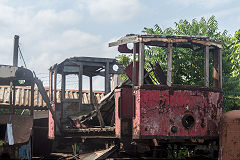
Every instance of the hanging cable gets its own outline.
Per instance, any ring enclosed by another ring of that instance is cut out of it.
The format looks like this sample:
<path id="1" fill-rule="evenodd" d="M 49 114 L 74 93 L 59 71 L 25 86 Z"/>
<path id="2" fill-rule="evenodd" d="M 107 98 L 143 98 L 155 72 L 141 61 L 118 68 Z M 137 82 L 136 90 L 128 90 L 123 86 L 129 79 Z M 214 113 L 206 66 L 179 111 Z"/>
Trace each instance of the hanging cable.
<path id="1" fill-rule="evenodd" d="M 18 47 L 20 54 L 21 58 L 23 61 L 25 68 L 27 68 L 26 65 L 24 58 L 21 51 L 20 46 L 18 46 Z"/>

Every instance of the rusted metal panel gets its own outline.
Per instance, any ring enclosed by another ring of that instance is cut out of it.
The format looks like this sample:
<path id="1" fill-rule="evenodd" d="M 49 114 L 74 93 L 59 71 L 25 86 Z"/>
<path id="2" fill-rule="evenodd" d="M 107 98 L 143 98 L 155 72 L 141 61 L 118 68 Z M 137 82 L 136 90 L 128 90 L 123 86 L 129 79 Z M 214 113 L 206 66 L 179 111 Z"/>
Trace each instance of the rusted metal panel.
<path id="1" fill-rule="evenodd" d="M 133 106 L 133 99 L 134 101 L 133 97 L 132 88 L 122 88 L 121 91 L 121 96 L 119 100 L 120 100 L 119 116 L 121 118 L 132 118 L 133 116 L 134 109 Z"/>
<path id="2" fill-rule="evenodd" d="M 121 120 L 119 116 L 119 112 L 120 102 L 121 92 L 115 92 L 115 96 L 114 94 L 115 98 L 115 133 L 117 137 L 120 137 L 121 133 Z"/>
<path id="3" fill-rule="evenodd" d="M 40 119 L 34 119 L 33 124 L 32 140 L 33 144 L 32 143 L 33 152 L 33 156 L 40 156 L 49 155 L 52 151 L 52 140 L 48 139 L 48 117 L 41 118 L 42 116 L 38 118 Z M 46 111 L 37 111 L 40 112 L 48 112 Z"/>
<path id="4" fill-rule="evenodd" d="M 125 72 L 132 82 L 133 80 L 133 63 L 131 63 L 125 70 Z M 144 70 L 144 84 L 153 84 L 151 79 L 149 75 L 145 69 Z M 135 84 L 138 85 L 139 83 L 138 84 L 139 80 L 139 64 L 137 61 L 135 65 L 136 73 L 135 77 L 136 79 Z"/>
<path id="5" fill-rule="evenodd" d="M 135 138 L 162 137 L 160 136 L 173 137 L 181 136 L 184 137 L 215 137 L 219 135 L 217 133 L 218 129 L 218 122 L 220 121 L 220 117 L 222 113 L 222 96 L 220 92 L 215 92 L 210 90 L 192 89 L 177 89 L 173 87 L 169 87 L 168 89 L 154 89 L 153 85 L 151 90 L 145 89 L 139 89 L 135 90 L 136 98 L 136 115 L 133 121 L 133 137 Z M 191 122 L 191 119 L 193 122 L 192 126 L 184 127 L 185 118 Z"/>
<path id="6" fill-rule="evenodd" d="M 121 133 L 123 129 L 124 125 L 123 123 L 126 121 L 123 122 L 124 119 L 132 119 L 134 115 L 134 103 L 133 105 L 134 99 L 132 91 L 132 88 L 121 88 L 115 92 L 115 129 L 116 127 L 115 132 L 118 137 L 121 137 L 122 133 Z M 129 125 L 131 124 L 126 124 Z M 126 128 L 128 128 L 127 126 Z"/>
<path id="7" fill-rule="evenodd" d="M 24 143 L 28 141 L 30 137 L 32 129 L 33 123 L 33 118 L 32 116 L 16 115 L 11 115 L 11 117 L 10 119 L 10 115 L 0 115 L 0 124 L 3 124 L 12 123 L 13 127 L 13 133 L 14 143 L 17 144 Z"/>
<path id="8" fill-rule="evenodd" d="M 226 113 L 221 117 L 220 126 L 220 133 L 219 140 L 220 138 L 219 155 L 219 160 L 239 160 L 240 158 L 240 111 L 238 110 L 234 110 Z"/>
<path id="9" fill-rule="evenodd" d="M 29 87 L 21 86 L 17 86 L 15 87 L 16 93 L 15 91 L 16 95 L 15 105 L 18 106 L 30 106 L 31 104 L 31 88 Z M 0 103 L 3 103 L 8 104 L 9 102 L 9 100 L 10 86 L 6 86 L 4 85 L 5 86 L 0 86 Z M 41 108 L 42 110 L 42 107 L 47 107 L 45 101 L 43 101 L 42 97 L 37 88 L 35 88 L 34 99 L 34 105 L 35 109 Z M 66 90 L 65 98 L 68 99 L 78 99 L 78 90 Z M 90 102 L 90 96 L 89 91 L 84 91 L 83 89 L 83 96 L 82 103 L 85 104 L 89 104 Z M 93 92 L 96 97 L 98 102 L 100 102 L 100 100 L 104 95 L 104 91 L 93 91 Z M 60 103 L 61 101 L 60 97 L 61 93 L 61 90 L 57 90 L 57 94 L 56 99 L 57 97 L 57 103 Z M 49 95 L 49 89 L 47 88 L 44 89 L 46 90 L 48 95 Z"/>
<path id="10" fill-rule="evenodd" d="M 3 78 L 16 77 L 16 72 L 18 69 L 18 67 L 14 67 L 5 65 L 1 65 L 0 68 L 0 77 Z"/>
<path id="11" fill-rule="evenodd" d="M 48 138 L 50 139 L 54 139 L 55 137 L 55 128 L 53 116 L 51 112 L 49 110 L 48 113 Z M 55 104 L 52 104 L 52 108 L 55 113 Z"/>

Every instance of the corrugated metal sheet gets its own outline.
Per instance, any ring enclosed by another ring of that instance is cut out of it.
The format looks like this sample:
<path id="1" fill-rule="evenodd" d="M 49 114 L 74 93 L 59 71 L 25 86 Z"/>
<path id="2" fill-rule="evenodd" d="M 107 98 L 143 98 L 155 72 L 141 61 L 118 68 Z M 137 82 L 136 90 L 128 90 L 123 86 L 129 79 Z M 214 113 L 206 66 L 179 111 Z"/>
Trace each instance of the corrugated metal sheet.
<path id="1" fill-rule="evenodd" d="M 21 106 L 30 106 L 31 102 L 31 92 L 30 87 L 16 87 L 16 99 L 15 104 Z M 9 86 L 0 86 L 0 103 L 9 103 L 9 96 L 10 90 Z M 37 88 L 35 88 L 34 99 L 34 107 L 47 107 L 46 103 L 44 102 L 40 93 Z M 66 90 L 66 91 L 65 95 L 66 99 L 78 99 L 78 90 Z M 89 91 L 83 91 L 83 95 L 82 102 L 84 104 L 89 104 L 90 102 L 90 96 Z M 99 103 L 101 99 L 103 96 L 104 98 L 104 92 L 102 91 L 94 91 L 94 93 L 98 101 Z M 60 99 L 61 91 L 59 90 L 57 90 L 57 102 L 60 103 Z M 49 95 L 49 91 L 48 88 L 45 88 L 47 92 L 48 96 Z"/>

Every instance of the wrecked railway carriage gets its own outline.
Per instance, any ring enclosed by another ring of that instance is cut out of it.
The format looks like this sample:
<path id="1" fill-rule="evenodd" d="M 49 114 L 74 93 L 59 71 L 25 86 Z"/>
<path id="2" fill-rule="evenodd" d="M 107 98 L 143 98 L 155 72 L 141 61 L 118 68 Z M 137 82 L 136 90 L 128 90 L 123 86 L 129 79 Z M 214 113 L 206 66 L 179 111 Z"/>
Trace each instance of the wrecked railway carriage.
<path id="1" fill-rule="evenodd" d="M 115 42 L 109 43 L 109 47 L 117 46 L 120 53 L 133 53 L 133 63 L 127 68 L 126 72 L 132 82 L 131 84 L 132 88 L 120 87 L 115 93 L 115 132 L 117 136 L 122 138 L 127 137 L 138 143 L 145 140 L 153 140 L 153 144 L 149 143 L 149 147 L 154 147 L 153 157 L 160 154 L 164 157 L 177 158 L 168 153 L 179 153 L 180 149 L 187 148 L 190 157 L 200 156 L 197 153 L 201 153 L 203 157 L 213 158 L 217 157 L 218 126 L 222 112 L 222 58 L 221 43 L 211 40 L 207 37 L 159 35 L 128 35 L 121 38 Z M 203 86 L 198 86 L 176 85 L 172 83 L 173 71 L 172 66 L 173 48 L 188 48 L 203 51 L 204 66 L 202 66 L 204 74 L 204 82 Z M 145 46 L 151 47 L 151 46 L 167 48 L 167 73 L 165 74 L 159 64 L 152 65 L 152 70 L 148 72 L 144 69 L 145 55 Z M 212 81 L 210 84 L 209 71 L 210 62 L 213 68 L 212 77 Z M 155 75 L 155 80 L 158 85 L 153 85 L 151 75 Z M 130 43 L 134 44 L 132 50 L 126 46 Z M 210 54 L 214 57 L 210 60 Z M 125 97 L 132 97 L 131 99 Z"/>
<path id="2" fill-rule="evenodd" d="M 220 42 L 212 41 L 207 37 L 193 36 L 148 35 L 127 35 L 114 42 L 108 44 L 110 47 L 117 46 L 120 53 L 133 53 L 133 63 L 127 67 L 125 71 L 129 78 L 129 80 L 123 83 L 110 92 L 110 74 L 122 74 L 122 66 L 117 63 L 114 59 L 82 57 L 76 57 L 68 59 L 61 63 L 55 65 L 50 68 L 50 100 L 55 114 L 49 116 L 49 137 L 55 139 L 62 138 L 83 139 L 90 138 L 98 139 L 98 141 L 94 140 L 95 145 L 101 139 L 104 143 L 108 143 L 110 138 L 119 147 L 114 147 L 103 154 L 100 158 L 113 157 L 117 157 L 122 154 L 125 156 L 133 155 L 153 157 L 172 158 L 177 158 L 180 150 L 186 150 L 189 157 L 195 158 L 200 156 L 216 159 L 218 150 L 218 125 L 222 112 L 222 46 Z M 204 84 L 200 86 L 177 85 L 172 83 L 173 72 L 172 67 L 173 47 L 180 48 L 186 48 L 193 49 L 194 46 L 196 51 L 202 50 L 204 64 L 202 72 L 204 72 Z M 144 67 L 145 57 L 144 46 L 153 46 L 166 48 L 167 54 L 167 73 L 165 73 L 159 64 L 151 65 L 152 69 L 148 72 Z M 69 99 L 65 98 L 66 77 L 69 73 L 78 75 L 79 85 L 79 94 L 76 99 Z M 92 77 L 98 75 L 105 77 L 105 92 L 106 96 L 98 103 L 92 93 Z M 90 104 L 86 105 L 82 104 L 82 75 L 88 76 L 90 81 Z M 57 78 L 57 74 L 61 74 L 62 78 L 61 91 L 61 103 L 56 102 Z M 85 140 L 74 145 L 76 150 L 77 145 L 84 146 Z M 129 49 L 127 44 L 133 43 L 133 49 Z M 210 80 L 210 64 L 212 67 L 212 77 Z M 117 64 L 119 68 L 116 72 L 113 68 Z"/>

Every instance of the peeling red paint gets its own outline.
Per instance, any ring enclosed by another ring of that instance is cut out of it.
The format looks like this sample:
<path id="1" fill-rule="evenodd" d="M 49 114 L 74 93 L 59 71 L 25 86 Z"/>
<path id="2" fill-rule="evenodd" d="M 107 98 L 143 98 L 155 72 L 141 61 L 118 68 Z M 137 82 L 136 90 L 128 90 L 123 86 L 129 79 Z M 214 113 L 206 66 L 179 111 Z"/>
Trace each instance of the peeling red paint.
<path id="1" fill-rule="evenodd" d="M 123 130 L 122 125 L 122 121 L 120 120 L 127 119 L 132 119 L 134 111 L 133 99 L 132 88 L 121 88 L 119 91 L 115 92 L 115 104 L 116 108 L 115 109 L 115 132 L 118 137 L 122 136 L 121 135 L 121 127 Z"/>
<path id="2" fill-rule="evenodd" d="M 49 111 L 48 124 L 48 138 L 50 139 L 54 139 L 55 137 L 55 127 L 54 123 L 53 116 L 49 110 L 48 113 Z M 53 111 L 55 111 L 55 104 L 52 104 Z"/>
<path id="3" fill-rule="evenodd" d="M 133 137 L 137 139 L 142 137 L 173 136 L 196 137 L 205 137 L 203 136 L 213 137 L 217 136 L 219 117 L 221 117 L 222 111 L 222 97 L 220 92 L 216 92 L 208 90 L 174 89 L 170 88 L 168 89 L 160 90 L 158 89 L 154 90 L 154 88 L 150 90 L 146 89 L 139 89 L 135 90 L 136 98 L 136 115 L 133 121 Z M 191 128 L 187 129 L 183 126 L 182 121 L 184 115 L 191 115 L 194 119 L 194 124 Z M 173 126 L 177 127 L 177 132 L 174 134 L 171 130 L 172 125 Z"/>

